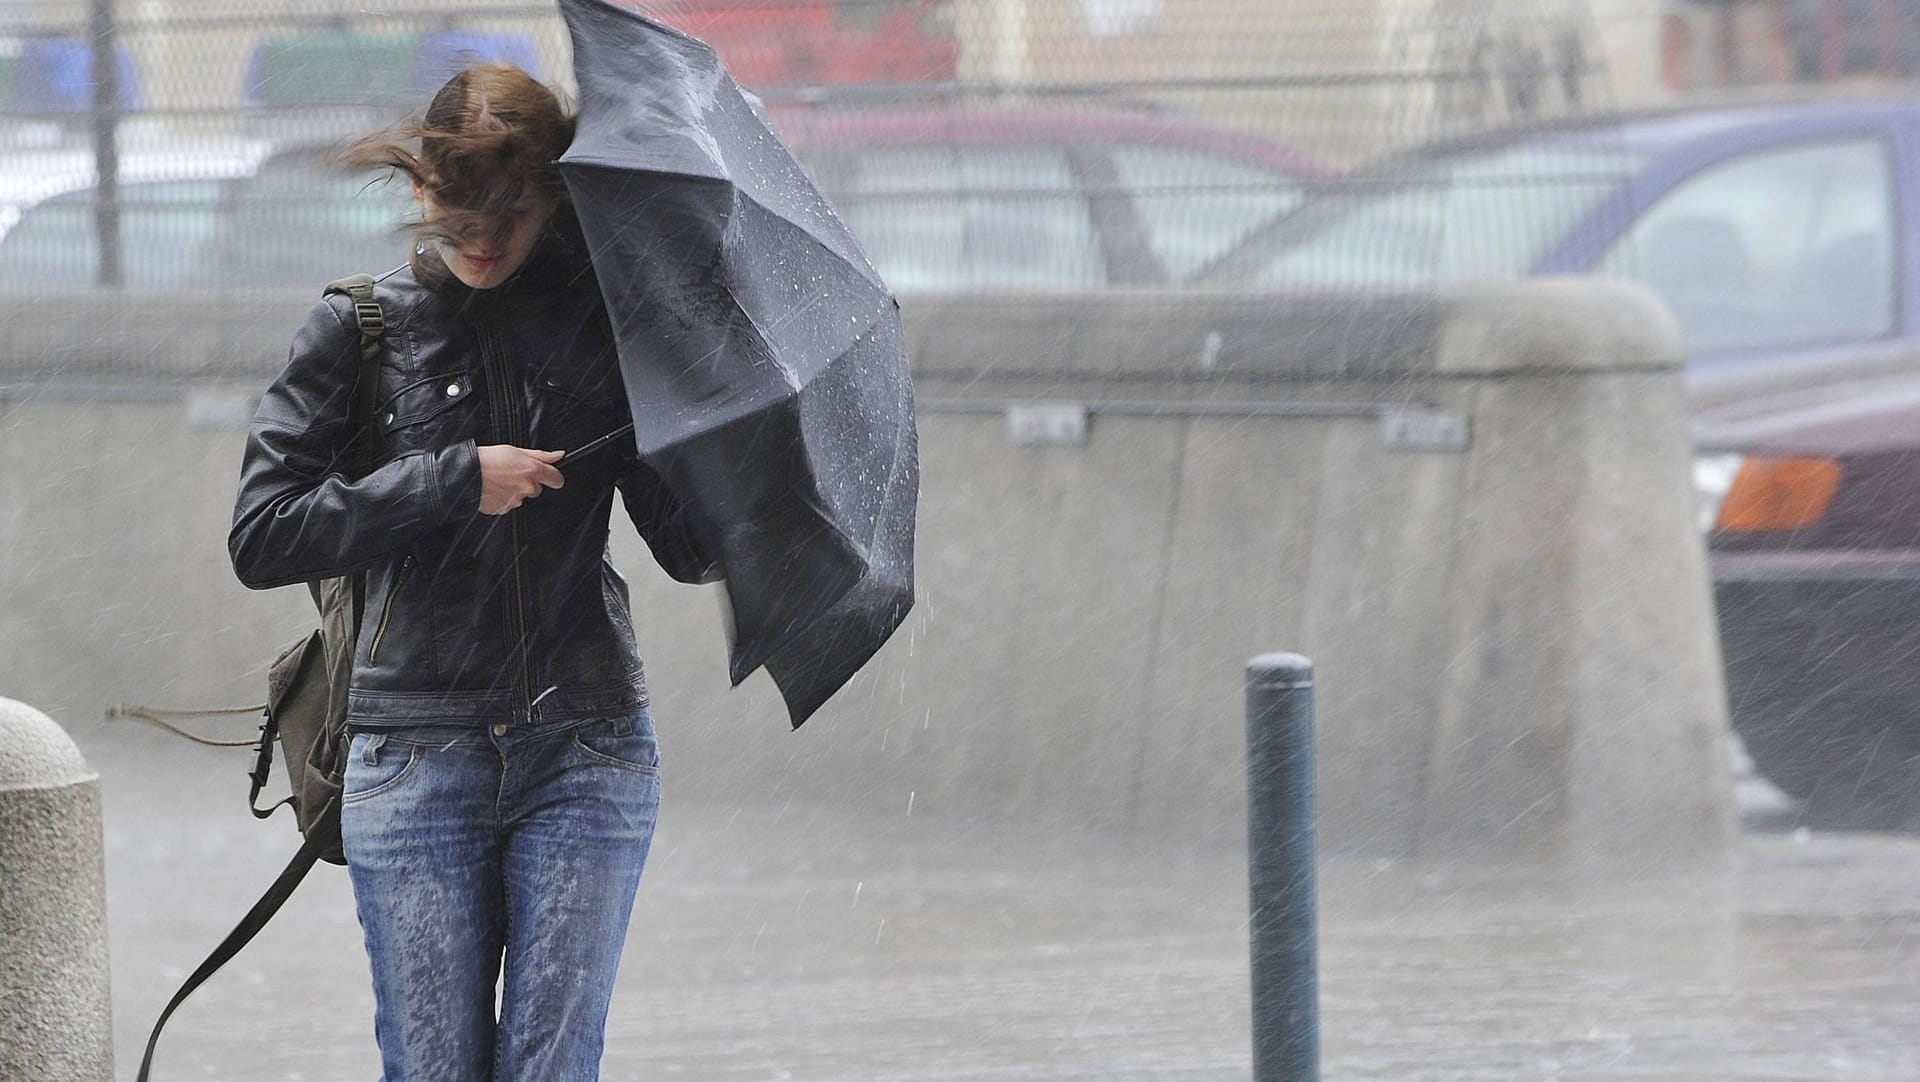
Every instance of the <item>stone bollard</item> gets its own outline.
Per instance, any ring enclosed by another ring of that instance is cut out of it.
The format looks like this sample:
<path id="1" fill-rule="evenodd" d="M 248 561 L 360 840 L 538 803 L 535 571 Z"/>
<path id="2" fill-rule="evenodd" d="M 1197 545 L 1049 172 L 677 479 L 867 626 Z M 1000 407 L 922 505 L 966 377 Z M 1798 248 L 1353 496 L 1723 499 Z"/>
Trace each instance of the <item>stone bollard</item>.
<path id="1" fill-rule="evenodd" d="M 0 698 L 0 1079 L 42 1082 L 110 1082 L 113 1071 L 101 805 L 98 781 L 64 731 L 43 713 L 15 700 Z"/>

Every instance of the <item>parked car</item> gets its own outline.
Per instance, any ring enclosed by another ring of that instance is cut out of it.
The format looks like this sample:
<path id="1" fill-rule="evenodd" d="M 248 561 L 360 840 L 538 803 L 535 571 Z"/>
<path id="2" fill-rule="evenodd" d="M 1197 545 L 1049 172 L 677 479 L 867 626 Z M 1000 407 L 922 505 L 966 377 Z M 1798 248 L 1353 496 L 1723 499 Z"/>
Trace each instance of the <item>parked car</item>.
<path id="1" fill-rule="evenodd" d="M 404 220 L 417 211 L 405 176 L 387 178 L 376 172 L 356 173 L 342 169 L 334 162 L 332 145 L 304 145 L 280 149 L 227 193 L 196 265 L 196 284 L 203 288 L 259 287 L 318 288 L 329 280 L 357 272 L 378 274 L 405 263 L 409 246 L 401 230 Z"/>
<path id="2" fill-rule="evenodd" d="M 265 143 L 238 142 L 194 147 L 191 152 L 176 150 L 132 151 L 120 157 L 119 198 L 123 280 L 130 288 L 167 288 L 181 283 L 204 240 L 212 234 L 224 192 L 256 170 L 271 148 Z M 0 175 L 0 289 L 87 288 L 97 283 L 99 275 L 95 179 L 91 154 L 63 152 L 17 156 Z"/>
<path id="3" fill-rule="evenodd" d="M 1079 289 L 1178 282 L 1193 274 L 1257 228 L 1299 207 L 1310 184 L 1330 174 L 1327 165 L 1298 150 L 1249 135 L 1213 128 L 1175 114 L 1062 107 L 1030 110 L 900 109 L 812 113 L 776 111 L 778 127 L 864 246 L 885 280 L 901 291 Z"/>
<path id="4" fill-rule="evenodd" d="M 1911 342 L 1906 355 L 1821 356 L 1768 371 L 1724 371 L 1695 384 L 1696 441 L 1703 454 L 1696 470 L 1703 496 L 1703 519 L 1711 522 L 1710 549 L 1733 719 L 1757 765 L 1777 786 L 1804 800 L 1803 816 L 1810 824 L 1920 831 L 1920 608 L 1920 383 Z"/>
<path id="5" fill-rule="evenodd" d="M 876 110 L 850 114 L 787 113 L 777 121 L 787 139 L 864 245 L 885 279 L 900 291 L 1078 289 L 1175 281 L 1200 267 L 1261 225 L 1299 205 L 1307 184 L 1327 171 L 1310 157 L 1263 140 L 1164 115 L 1061 109 L 1049 111 Z M 358 269 L 377 273 L 401 263 L 406 249 L 394 230 L 412 206 L 405 184 L 344 172 L 330 163 L 327 145 L 285 147 L 226 183 L 197 192 L 125 176 L 121 192 L 131 212 L 171 223 L 154 238 L 173 251 L 127 252 L 128 263 L 157 266 L 169 259 L 218 272 L 195 285 L 310 286 Z M 19 240 L 0 235 L 0 288 L 86 286 L 94 266 L 90 192 L 75 189 L 26 210 Z M 130 285 L 157 288 L 190 283 L 145 271 L 127 276 Z M 190 260 L 173 237 L 200 237 L 202 248 Z M 129 249 L 146 242 L 129 229 Z"/>
<path id="6" fill-rule="evenodd" d="M 1215 287 L 1413 286 L 1486 277 L 1592 273 L 1636 279 L 1665 299 L 1689 345 L 1688 380 L 1695 402 L 1702 526 L 1708 533 L 1733 722 L 1762 773 L 1804 803 L 1809 821 L 1920 828 L 1920 590 L 1920 284 L 1920 114 L 1920 99 L 1852 99 L 1688 108 L 1501 132 L 1424 148 L 1330 185 L 1331 191 L 1227 253 L 1196 278 Z"/>

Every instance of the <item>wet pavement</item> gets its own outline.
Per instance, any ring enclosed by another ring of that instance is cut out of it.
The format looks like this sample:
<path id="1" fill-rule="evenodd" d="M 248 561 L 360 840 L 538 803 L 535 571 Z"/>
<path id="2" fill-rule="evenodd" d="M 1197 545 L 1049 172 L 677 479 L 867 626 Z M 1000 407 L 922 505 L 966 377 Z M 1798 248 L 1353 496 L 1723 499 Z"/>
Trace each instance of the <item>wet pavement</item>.
<path id="1" fill-rule="evenodd" d="M 610 1026 L 604 1076 L 610 1080 L 1245 1080 L 1251 1076 L 1244 856 L 1230 848 L 1173 850 L 1047 830 L 1003 831 L 913 817 L 866 821 L 811 807 L 675 803 L 670 782 L 663 820 L 637 906 Z M 1332 860 L 1321 867 L 1324 1078 L 1337 1082 L 1913 1082 L 1920 1077 L 1920 838 L 1749 832 L 1724 865 L 1680 871 L 1563 868 L 1551 873 Z M 271 879 L 297 840 L 287 822 L 255 823 L 243 810 L 242 754 L 175 750 L 157 735 L 86 748 L 105 785 L 119 1077 L 131 1079 L 149 1022 L 173 988 Z M 323 866 L 261 937 L 175 1017 L 157 1062 L 156 1081 L 376 1079 L 367 978 L 344 872 Z"/>

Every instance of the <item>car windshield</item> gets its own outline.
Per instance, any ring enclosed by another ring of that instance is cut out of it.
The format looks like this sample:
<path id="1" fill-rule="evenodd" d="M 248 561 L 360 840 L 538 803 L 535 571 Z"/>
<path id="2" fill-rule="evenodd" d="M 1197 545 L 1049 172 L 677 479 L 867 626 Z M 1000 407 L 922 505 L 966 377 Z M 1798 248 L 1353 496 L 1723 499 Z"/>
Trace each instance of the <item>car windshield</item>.
<path id="1" fill-rule="evenodd" d="M 129 182 L 121 188 L 118 204 L 123 256 L 122 279 L 128 288 L 168 288 L 178 285 L 187 274 L 197 248 L 214 231 L 216 210 L 228 181 L 213 179 Z M 0 242 L 0 290 L 86 289 L 97 285 L 100 273 L 97 201 L 92 187 L 55 195 L 28 208 Z"/>
<path id="2" fill-rule="evenodd" d="M 119 201 L 124 287 L 131 289 L 301 287 L 354 271 L 379 273 L 406 261 L 407 241 L 398 228 L 413 205 L 404 185 L 371 183 L 377 174 L 343 172 L 319 152 L 291 151 L 266 160 L 251 176 L 222 179 L 129 181 L 121 186 Z M 0 291 L 91 288 L 100 275 L 96 199 L 91 187 L 59 194 L 28 207 L 0 240 Z"/>
<path id="3" fill-rule="evenodd" d="M 1333 188 L 1223 257 L 1198 280 L 1206 284 L 1275 287 L 1326 286 L 1398 286 L 1525 275 L 1565 240 L 1570 230 L 1631 178 L 1644 159 L 1616 148 L 1531 143 L 1452 154 L 1355 174 L 1332 183 Z"/>
<path id="4" fill-rule="evenodd" d="M 381 273 L 407 261 L 407 240 L 399 231 L 403 219 L 414 207 L 405 184 L 381 182 L 377 173 L 343 171 L 318 152 L 285 152 L 270 159 L 240 187 L 202 253 L 199 265 L 214 275 L 207 285 L 243 283 L 260 287 L 308 286 L 326 278 L 354 272 Z"/>

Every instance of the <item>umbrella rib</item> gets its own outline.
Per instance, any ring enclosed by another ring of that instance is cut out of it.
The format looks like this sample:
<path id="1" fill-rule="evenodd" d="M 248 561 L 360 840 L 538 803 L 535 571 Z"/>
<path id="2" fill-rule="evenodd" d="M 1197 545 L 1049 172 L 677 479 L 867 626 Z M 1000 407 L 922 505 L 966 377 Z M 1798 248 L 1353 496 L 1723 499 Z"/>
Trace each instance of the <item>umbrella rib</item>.
<path id="1" fill-rule="evenodd" d="M 588 155 L 563 159 L 560 164 L 614 170 L 624 176 L 653 177 L 666 181 L 680 181 L 729 186 L 742 197 L 770 216 L 791 226 L 807 240 L 833 258 L 849 266 L 863 279 L 890 293 L 890 288 L 879 276 L 863 246 L 825 195 L 814 188 L 831 215 L 832 222 L 844 231 L 861 257 L 861 263 L 855 263 L 823 241 L 805 224 L 777 211 L 729 178 L 627 165 L 608 158 Z"/>
<path id="2" fill-rule="evenodd" d="M 569 156 L 561 158 L 556 164 L 562 167 L 573 165 L 608 169 L 629 177 L 651 176 L 671 181 L 693 181 L 724 185 L 734 184 L 729 178 L 690 173 L 683 170 L 657 169 L 624 163 L 614 159 L 591 155 Z"/>
<path id="3" fill-rule="evenodd" d="M 766 330 L 760 326 L 738 301 L 730 296 L 731 305 L 746 319 L 757 335 L 771 346 Z M 789 388 L 797 391 L 797 379 L 791 368 L 774 355 L 773 360 L 780 369 Z M 638 203 L 634 208 L 634 213 L 628 216 L 613 235 L 618 236 L 626 223 L 637 219 L 640 213 L 654 198 L 649 196 Z M 692 364 L 703 364 L 713 359 L 725 346 L 719 346 L 692 360 Z M 610 248 L 615 241 L 610 239 L 597 248 L 590 248 L 588 255 L 590 261 Z M 634 170 L 644 173 L 669 179 L 684 178 L 684 175 L 648 170 Z M 682 267 L 691 261 L 691 255 L 680 260 Z M 713 183 L 725 183 L 707 178 L 694 178 L 698 180 L 708 180 Z M 770 347 L 768 355 L 773 356 Z"/>
<path id="4" fill-rule="evenodd" d="M 786 323 L 809 310 L 822 300 L 830 296 L 829 291 L 817 291 L 802 304 L 794 307 L 784 314 L 771 325 L 775 330 L 784 327 Z"/>
<path id="5" fill-rule="evenodd" d="M 804 224 L 778 212 L 736 185 L 736 189 L 748 201 L 772 217 L 790 225 L 807 240 L 837 260 L 850 266 L 859 276 L 891 295 L 891 290 L 879 276 L 864 248 L 835 208 L 821 195 L 822 203 L 826 205 L 835 223 L 844 231 L 861 257 L 861 264 L 855 264 L 818 237 Z"/>

